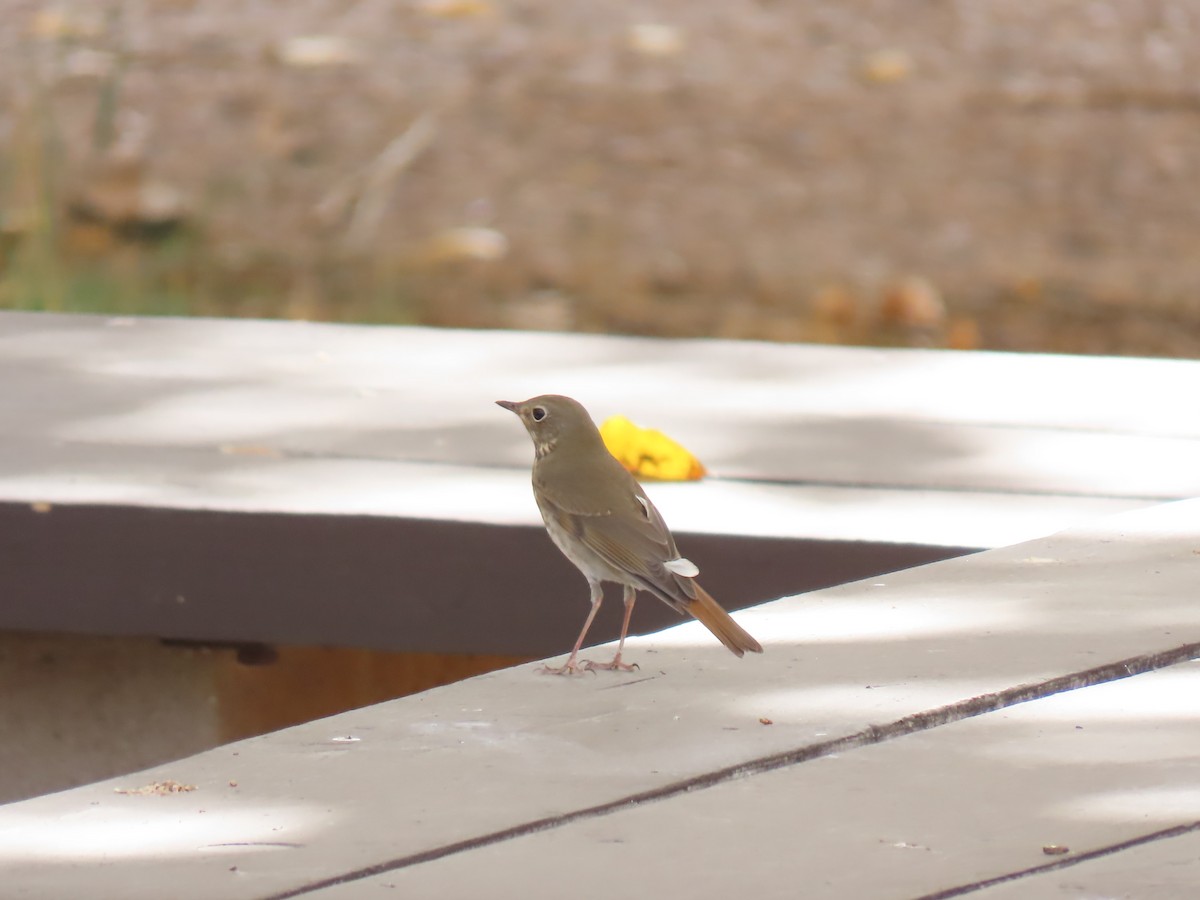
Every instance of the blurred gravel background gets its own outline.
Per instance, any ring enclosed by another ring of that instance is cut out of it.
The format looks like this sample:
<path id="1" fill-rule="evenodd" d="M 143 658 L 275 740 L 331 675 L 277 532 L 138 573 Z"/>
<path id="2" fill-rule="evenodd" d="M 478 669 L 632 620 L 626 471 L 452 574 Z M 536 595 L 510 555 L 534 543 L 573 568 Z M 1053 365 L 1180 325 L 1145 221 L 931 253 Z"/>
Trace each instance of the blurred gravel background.
<path id="1" fill-rule="evenodd" d="M 850 3 L 761 0 L 610 2 L 511 0 L 311 0 L 285 3 L 248 0 L 81 0 L 54 4 L 0 0 L 0 307 L 265 316 L 929 346 L 1200 357 L 1200 0 L 862 0 Z"/>

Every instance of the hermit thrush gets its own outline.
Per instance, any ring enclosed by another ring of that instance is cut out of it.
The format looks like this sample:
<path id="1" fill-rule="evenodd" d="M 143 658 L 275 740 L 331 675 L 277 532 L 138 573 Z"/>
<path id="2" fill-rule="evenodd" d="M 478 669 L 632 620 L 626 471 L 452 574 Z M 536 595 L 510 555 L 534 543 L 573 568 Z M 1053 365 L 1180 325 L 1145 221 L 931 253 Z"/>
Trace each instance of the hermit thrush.
<path id="1" fill-rule="evenodd" d="M 523 402 L 496 401 L 500 406 L 519 415 L 536 448 L 532 474 L 534 496 L 552 541 L 587 579 L 591 593 L 591 609 L 567 662 L 561 667 L 545 667 L 546 672 L 569 675 L 584 669 L 632 670 L 621 658 L 637 591 L 648 591 L 681 613 L 689 614 L 701 622 L 731 651 L 740 657 L 745 651 L 762 652 L 760 644 L 744 630 L 693 580 L 699 569 L 681 556 L 661 515 L 631 474 L 608 452 L 598 430 L 584 407 L 572 398 L 546 394 Z M 603 598 L 601 583 L 607 581 L 623 584 L 625 612 L 617 653 L 610 663 L 577 662 L 577 656 Z"/>

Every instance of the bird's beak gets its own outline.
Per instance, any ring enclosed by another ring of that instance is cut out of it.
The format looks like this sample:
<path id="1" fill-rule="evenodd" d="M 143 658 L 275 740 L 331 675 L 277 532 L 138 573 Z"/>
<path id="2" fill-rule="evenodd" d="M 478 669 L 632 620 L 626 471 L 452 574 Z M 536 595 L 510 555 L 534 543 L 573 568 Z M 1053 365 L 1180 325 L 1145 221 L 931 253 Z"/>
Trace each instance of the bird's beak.
<path id="1" fill-rule="evenodd" d="M 517 413 L 518 409 L 519 403 L 511 401 L 498 400 L 500 401 L 495 401 L 497 405 L 512 412 Z"/>

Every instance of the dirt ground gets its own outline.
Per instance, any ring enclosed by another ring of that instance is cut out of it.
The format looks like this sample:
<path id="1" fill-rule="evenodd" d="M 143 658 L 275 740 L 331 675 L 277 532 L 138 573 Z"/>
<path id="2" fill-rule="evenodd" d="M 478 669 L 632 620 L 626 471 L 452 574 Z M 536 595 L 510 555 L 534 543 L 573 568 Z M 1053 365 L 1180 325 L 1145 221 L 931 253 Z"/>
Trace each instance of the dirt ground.
<path id="1" fill-rule="evenodd" d="M 299 3 L 210 0 L 0 1 L 0 213 L 0 306 L 244 315 L 999 349 L 1200 357 L 1200 55 L 1200 0 L 1023 0 L 814 2 L 653 0 L 649 3 L 512 0 L 317 0 Z"/>

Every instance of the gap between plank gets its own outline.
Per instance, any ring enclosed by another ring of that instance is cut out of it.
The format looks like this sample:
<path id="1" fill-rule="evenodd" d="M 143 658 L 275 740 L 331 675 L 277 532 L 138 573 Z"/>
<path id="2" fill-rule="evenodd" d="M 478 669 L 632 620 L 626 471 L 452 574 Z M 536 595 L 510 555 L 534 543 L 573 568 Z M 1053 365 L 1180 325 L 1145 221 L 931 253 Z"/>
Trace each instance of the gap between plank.
<path id="1" fill-rule="evenodd" d="M 483 847 L 720 785 L 741 778 L 760 774 L 864 746 L 868 746 L 1067 691 L 1118 680 L 1171 666 L 1200 657 L 1200 641 L 1154 653 L 1141 655 L 1035 683 L 1013 687 L 903 717 L 885 725 L 872 725 L 849 735 L 776 753 L 589 807 L 526 822 L 489 833 L 385 861 L 266 896 L 261 900 L 284 900 Z M 1175 828 L 1165 832 L 1148 835 L 1092 852 L 1092 856 L 1102 855 L 1157 838 L 1174 836 Z M 1000 881 L 1075 863 L 1091 857 L 1084 855 L 1000 877 Z M 980 888 L 970 885 L 950 890 L 960 892 L 932 894 L 917 900 L 941 900 Z M 984 888 L 991 882 L 979 882 Z"/>
<path id="2" fill-rule="evenodd" d="M 1078 864 L 1156 841 L 1178 837 L 1200 829 L 1200 821 L 1182 824 L 1108 845 L 1055 861 L 998 876 L 920 896 L 913 900 L 946 900 L 1023 878 L 1071 867 Z"/>

